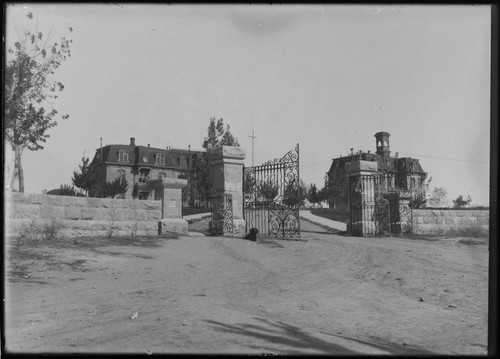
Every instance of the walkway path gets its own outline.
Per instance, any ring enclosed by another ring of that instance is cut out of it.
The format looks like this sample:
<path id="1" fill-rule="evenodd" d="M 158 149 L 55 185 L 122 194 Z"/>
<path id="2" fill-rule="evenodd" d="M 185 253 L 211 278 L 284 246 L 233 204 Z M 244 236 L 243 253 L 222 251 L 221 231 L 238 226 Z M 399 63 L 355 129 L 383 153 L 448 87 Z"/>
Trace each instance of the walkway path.
<path id="1" fill-rule="evenodd" d="M 187 221 L 188 220 L 193 220 L 200 219 L 206 217 L 210 217 L 211 215 L 211 213 L 209 212 L 205 212 L 203 213 L 193 214 L 184 216 L 181 218 Z"/>
<path id="2" fill-rule="evenodd" d="M 318 224 L 334 229 L 341 231 L 346 231 L 347 228 L 346 223 L 336 221 L 321 217 L 312 214 L 311 211 L 307 210 L 300 210 L 300 217 L 308 220 L 313 223 Z"/>
<path id="3" fill-rule="evenodd" d="M 346 231 L 346 224 L 342 222 L 332 220 L 314 215 L 308 210 L 300 210 L 300 217 L 309 221 L 315 224 L 317 224 L 333 229 L 340 231 Z M 200 219 L 204 217 L 209 217 L 211 213 L 201 213 L 199 214 L 188 215 L 183 217 L 184 220 L 193 220 Z"/>

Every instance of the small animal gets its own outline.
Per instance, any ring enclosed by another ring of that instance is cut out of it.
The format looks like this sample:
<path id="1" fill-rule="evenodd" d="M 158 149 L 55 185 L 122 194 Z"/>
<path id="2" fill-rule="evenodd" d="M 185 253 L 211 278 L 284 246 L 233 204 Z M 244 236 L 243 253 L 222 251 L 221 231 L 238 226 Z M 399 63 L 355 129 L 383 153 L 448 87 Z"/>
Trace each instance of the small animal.
<path id="1" fill-rule="evenodd" d="M 257 228 L 251 228 L 249 232 L 244 238 L 252 241 L 257 241 L 257 236 L 258 232 L 259 232 Z"/>

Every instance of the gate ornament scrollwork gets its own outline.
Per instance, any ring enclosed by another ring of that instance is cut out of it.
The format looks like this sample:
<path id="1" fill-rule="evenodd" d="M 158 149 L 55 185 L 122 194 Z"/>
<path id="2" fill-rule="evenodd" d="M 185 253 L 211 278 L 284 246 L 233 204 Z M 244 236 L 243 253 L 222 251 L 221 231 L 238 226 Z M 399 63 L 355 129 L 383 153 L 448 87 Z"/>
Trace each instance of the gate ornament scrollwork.
<path id="1" fill-rule="evenodd" d="M 210 233 L 213 235 L 222 235 L 225 233 L 231 233 L 234 231 L 233 216 L 233 207 L 232 194 L 223 191 L 219 189 L 213 191 L 211 198 L 212 205 L 211 218 L 212 219 L 211 223 Z"/>
<path id="2" fill-rule="evenodd" d="M 298 166 L 299 160 L 299 144 L 297 144 L 294 150 L 291 150 L 284 155 L 283 157 L 274 159 L 266 162 L 261 165 L 263 166 L 267 166 L 272 165 L 283 164 L 288 166 L 292 166 L 294 165 Z"/>
<path id="3" fill-rule="evenodd" d="M 362 175 L 355 177 L 350 177 L 350 227 L 353 234 L 365 236 L 372 235 L 395 234 L 411 234 L 413 229 L 413 223 L 412 202 L 417 194 L 421 194 L 422 189 L 415 186 L 416 180 L 412 179 L 418 175 L 413 173 L 412 177 L 405 176 L 401 176 L 396 173 Z"/>
<path id="4" fill-rule="evenodd" d="M 374 218 L 376 234 L 380 235 L 383 234 L 390 233 L 390 212 L 389 201 L 381 196 L 378 196 L 375 203 Z"/>
<path id="5" fill-rule="evenodd" d="M 260 236 L 284 238 L 300 238 L 300 228 L 299 209 L 301 200 L 300 196 L 299 155 L 299 143 L 294 149 L 286 153 L 283 157 L 268 161 L 259 166 L 244 168 L 243 181 L 244 216 L 248 232 L 249 228 L 258 228 Z"/>

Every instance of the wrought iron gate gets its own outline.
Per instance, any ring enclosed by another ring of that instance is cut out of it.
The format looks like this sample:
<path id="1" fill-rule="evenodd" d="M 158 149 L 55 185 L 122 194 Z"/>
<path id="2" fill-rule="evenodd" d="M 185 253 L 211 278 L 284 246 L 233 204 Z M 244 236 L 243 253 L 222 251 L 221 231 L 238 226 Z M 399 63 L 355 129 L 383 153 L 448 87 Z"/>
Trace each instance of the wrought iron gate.
<path id="1" fill-rule="evenodd" d="M 212 235 L 222 235 L 225 233 L 232 232 L 233 228 L 233 210 L 232 195 L 223 191 L 214 191 L 211 198 L 211 222 L 209 230 Z"/>
<path id="2" fill-rule="evenodd" d="M 350 224 L 352 234 L 363 236 L 391 234 L 411 234 L 413 229 L 412 201 L 419 192 L 419 188 L 415 188 L 414 182 L 414 178 L 411 174 L 402 176 L 394 173 L 382 173 L 384 174 L 365 175 L 349 177 Z"/>
<path id="3" fill-rule="evenodd" d="M 294 150 L 288 151 L 283 157 L 269 161 L 260 166 L 244 168 L 243 175 L 243 210 L 246 223 L 246 233 L 251 228 L 258 228 L 260 236 L 293 239 L 300 239 L 300 221 L 299 217 L 300 197 L 299 174 L 299 143 Z"/>

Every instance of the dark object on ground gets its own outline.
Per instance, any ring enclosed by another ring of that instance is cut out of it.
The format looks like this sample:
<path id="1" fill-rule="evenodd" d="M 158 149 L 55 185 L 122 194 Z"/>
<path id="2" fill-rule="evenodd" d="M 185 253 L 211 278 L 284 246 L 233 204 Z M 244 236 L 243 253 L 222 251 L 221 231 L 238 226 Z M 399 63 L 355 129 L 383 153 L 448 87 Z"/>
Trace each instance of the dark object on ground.
<path id="1" fill-rule="evenodd" d="M 258 229 L 256 228 L 251 228 L 249 232 L 244 238 L 252 241 L 256 241 L 257 239 Z"/>

